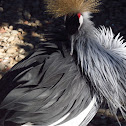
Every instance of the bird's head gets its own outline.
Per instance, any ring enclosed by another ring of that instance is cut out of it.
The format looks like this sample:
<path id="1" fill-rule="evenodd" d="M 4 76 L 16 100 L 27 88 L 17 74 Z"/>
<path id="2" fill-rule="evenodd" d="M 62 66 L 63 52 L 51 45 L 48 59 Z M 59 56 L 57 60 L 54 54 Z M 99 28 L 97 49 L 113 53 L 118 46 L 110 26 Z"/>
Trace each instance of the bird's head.
<path id="1" fill-rule="evenodd" d="M 83 14 L 86 12 L 95 13 L 99 11 L 97 8 L 97 7 L 100 3 L 100 0 L 45 0 L 45 1 L 47 5 L 47 12 L 49 12 L 49 13 L 54 15 L 54 17 L 58 17 L 65 16 L 65 24 L 67 29 L 70 34 L 74 34 L 81 26 L 83 22 Z"/>
<path id="2" fill-rule="evenodd" d="M 54 17 L 58 17 L 65 16 L 65 24 L 67 32 L 70 37 L 71 43 L 71 50 L 72 50 L 74 44 L 73 43 L 73 37 L 76 37 L 76 35 L 86 31 L 90 31 L 88 25 L 89 27 L 92 23 L 89 19 L 90 16 L 89 15 L 90 13 L 94 13 L 100 11 L 97 8 L 97 7 L 100 3 L 100 0 L 45 0 L 47 4 L 47 12 L 54 15 Z M 73 51 L 71 51 L 71 54 L 72 54 Z M 84 29 L 81 29 L 82 28 Z"/>

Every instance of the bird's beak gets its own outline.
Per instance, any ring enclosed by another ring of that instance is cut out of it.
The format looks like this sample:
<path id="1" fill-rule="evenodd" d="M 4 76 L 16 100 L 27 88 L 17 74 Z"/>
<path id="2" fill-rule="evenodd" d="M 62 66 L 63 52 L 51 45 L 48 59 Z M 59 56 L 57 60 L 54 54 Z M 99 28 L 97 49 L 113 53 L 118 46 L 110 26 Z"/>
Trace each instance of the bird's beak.
<path id="1" fill-rule="evenodd" d="M 73 34 L 70 38 L 71 44 L 71 50 L 70 55 L 73 55 L 74 45 L 74 38 Z"/>
<path id="2" fill-rule="evenodd" d="M 66 14 L 64 17 L 64 22 L 66 22 Z"/>

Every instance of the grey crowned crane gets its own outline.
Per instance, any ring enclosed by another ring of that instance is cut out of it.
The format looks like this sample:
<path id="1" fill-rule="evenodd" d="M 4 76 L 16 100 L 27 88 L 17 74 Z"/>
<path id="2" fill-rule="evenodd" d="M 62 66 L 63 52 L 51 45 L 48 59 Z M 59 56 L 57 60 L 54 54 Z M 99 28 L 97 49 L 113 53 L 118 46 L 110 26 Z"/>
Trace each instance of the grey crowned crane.
<path id="1" fill-rule="evenodd" d="M 54 40 L 41 44 L 41 47 L 14 66 L 11 70 L 6 73 L 0 81 L 0 126 L 13 126 L 18 125 L 27 126 L 31 125 L 40 126 L 86 126 L 96 114 L 100 106 L 104 100 L 106 101 L 110 110 L 115 116 L 117 119 L 117 111 L 119 110 L 124 118 L 126 113 L 126 66 L 126 49 L 124 41 L 120 35 L 115 36 L 110 28 L 101 27 L 97 29 L 95 28 L 93 23 L 90 19 L 90 13 L 97 12 L 96 6 L 100 3 L 98 0 L 45 0 L 47 4 L 47 11 L 57 17 L 65 16 L 65 20 L 66 30 L 69 37 L 69 41 Z M 68 44 L 71 46 L 65 46 Z"/>

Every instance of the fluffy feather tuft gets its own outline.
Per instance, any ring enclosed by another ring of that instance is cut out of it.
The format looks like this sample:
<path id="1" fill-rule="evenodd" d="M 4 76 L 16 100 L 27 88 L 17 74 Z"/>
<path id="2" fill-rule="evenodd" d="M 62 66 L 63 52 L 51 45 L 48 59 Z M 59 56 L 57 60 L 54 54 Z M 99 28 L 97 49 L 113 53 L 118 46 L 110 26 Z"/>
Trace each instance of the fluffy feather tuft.
<path id="1" fill-rule="evenodd" d="M 56 17 L 60 17 L 68 14 L 70 15 L 78 13 L 82 13 L 87 11 L 95 13 L 99 11 L 97 8 L 98 5 L 100 5 L 100 0 L 45 0 L 45 1 L 47 4 L 47 12 L 49 12 L 49 13 L 54 15 Z"/>

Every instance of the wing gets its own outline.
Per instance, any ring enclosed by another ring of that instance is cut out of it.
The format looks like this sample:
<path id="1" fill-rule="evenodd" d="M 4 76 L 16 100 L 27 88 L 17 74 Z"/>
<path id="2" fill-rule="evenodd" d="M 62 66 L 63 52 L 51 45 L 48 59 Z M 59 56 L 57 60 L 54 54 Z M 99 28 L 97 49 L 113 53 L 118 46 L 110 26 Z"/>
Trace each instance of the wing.
<path id="1" fill-rule="evenodd" d="M 0 95 L 2 96 L 0 100 L 1 101 L 0 110 L 6 110 L 6 113 L 4 117 L 4 122 L 12 122 L 20 124 L 24 124 L 25 123 L 30 122 L 36 125 L 46 126 L 50 125 L 59 120 L 65 117 L 62 121 L 59 121 L 59 123 L 64 123 L 69 120 L 78 116 L 81 112 L 85 110 L 91 102 L 94 95 L 90 88 L 89 83 L 85 77 L 80 74 L 79 67 L 75 64 L 75 59 L 71 56 L 65 50 L 62 54 L 58 49 L 58 48 L 51 44 L 49 46 L 47 43 L 45 47 L 36 51 L 27 57 L 12 68 L 0 81 Z M 94 105 L 96 111 L 98 108 L 96 99 L 93 103 L 93 105 L 90 109 L 94 111 Z M 85 119 L 83 117 L 82 121 Z M 87 119 L 86 120 L 87 123 Z"/>

